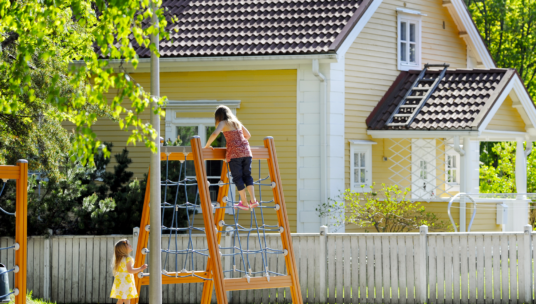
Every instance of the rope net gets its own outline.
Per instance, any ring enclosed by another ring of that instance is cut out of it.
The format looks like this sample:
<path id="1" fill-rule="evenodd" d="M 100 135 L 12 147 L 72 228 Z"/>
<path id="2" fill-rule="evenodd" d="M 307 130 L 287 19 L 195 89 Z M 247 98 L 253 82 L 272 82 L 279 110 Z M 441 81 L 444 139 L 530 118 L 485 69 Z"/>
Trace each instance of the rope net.
<path id="1" fill-rule="evenodd" d="M 205 234 L 205 227 L 196 225 L 196 217 L 202 216 L 199 212 L 201 208 L 198 186 L 195 176 L 193 161 L 182 160 L 178 161 L 169 161 L 169 155 L 164 164 L 163 172 L 164 178 L 161 182 L 163 193 L 163 200 L 161 204 L 163 244 L 162 242 L 163 266 L 162 274 L 169 277 L 176 277 L 180 273 L 182 277 L 195 277 L 205 280 L 209 279 L 198 275 L 193 271 L 198 270 L 205 265 L 209 256 L 205 237 L 202 244 L 196 237 Z M 286 250 L 276 249 L 267 239 L 268 233 L 275 233 L 279 237 L 280 230 L 279 226 L 266 224 L 265 218 L 272 211 L 274 215 L 279 206 L 275 204 L 273 200 L 263 200 L 263 188 L 275 186 L 269 182 L 269 176 L 262 178 L 261 173 L 261 161 L 258 160 L 258 178 L 254 183 L 259 206 L 250 211 L 246 211 L 234 208 L 235 200 L 238 194 L 232 182 L 232 177 L 228 166 L 223 166 L 230 181 L 226 184 L 221 180 L 209 184 L 209 191 L 213 194 L 217 194 L 220 187 L 229 186 L 229 190 L 223 199 L 227 206 L 221 206 L 211 194 L 213 210 L 224 209 L 228 223 L 223 222 L 215 223 L 221 234 L 231 238 L 230 245 L 226 246 L 221 241 L 220 246 L 221 256 L 225 259 L 231 259 L 230 268 L 226 269 L 224 262 L 223 271 L 230 277 L 281 276 L 285 275 L 283 267 L 278 268 L 279 272 L 269 266 L 270 257 L 274 255 L 286 255 Z M 169 177 L 175 174 L 175 180 Z M 244 222 L 244 213 L 248 220 Z M 184 239 L 183 235 L 187 235 L 187 240 Z M 172 171 L 178 171 L 178 176 Z M 187 176 L 193 172 L 193 176 Z"/>
<path id="2" fill-rule="evenodd" d="M 15 217 L 15 213 L 13 212 L 9 212 L 0 206 L 0 218 L 0 222 L 7 222 L 7 220 L 1 220 L 4 217 Z M 17 243 L 13 243 L 13 245 L 8 246 L 4 247 L 0 247 L 0 253 L 5 252 L 9 250 L 18 250 L 18 246 L 19 247 Z M 17 267 L 15 266 L 12 268 L 1 271 L 0 269 L 0 278 L 2 277 L 1 276 L 7 273 L 14 273 L 18 271 Z M 1 186 L 0 187 L 0 200 L 4 194 L 5 197 L 6 187 L 6 186 L 9 181 L 3 181 Z M 7 299 L 13 294 L 15 294 L 15 290 L 13 289 L 12 291 L 6 294 L 0 294 L 0 301 Z M 4 266 L 8 267 L 8 265 Z"/>

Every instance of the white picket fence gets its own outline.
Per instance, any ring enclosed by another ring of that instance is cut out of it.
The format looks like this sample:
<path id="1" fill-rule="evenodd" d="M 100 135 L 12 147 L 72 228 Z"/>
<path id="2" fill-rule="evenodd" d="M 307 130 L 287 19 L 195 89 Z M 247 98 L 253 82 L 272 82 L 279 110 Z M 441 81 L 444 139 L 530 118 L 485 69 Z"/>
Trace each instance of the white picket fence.
<path id="1" fill-rule="evenodd" d="M 527 229 L 524 233 L 428 233 L 424 231 L 416 233 L 378 234 L 374 233 L 358 234 L 292 234 L 304 303 L 528 303 L 534 300 L 534 270 L 536 234 Z M 28 244 L 28 288 L 33 291 L 34 296 L 48 298 L 58 303 L 113 303 L 109 296 L 113 279 L 110 269 L 110 264 L 114 242 L 125 237 L 136 243 L 133 235 L 123 236 L 76 236 L 30 237 Z M 267 289 L 261 290 L 230 292 L 230 302 L 239 304 L 262 303 L 291 303 L 289 289 Z M 200 303 L 202 284 L 182 284 L 178 285 L 163 285 L 163 303 Z M 284 256 L 272 254 L 268 258 L 268 270 L 285 273 Z M 201 270 L 206 267 L 206 258 L 198 254 L 185 268 Z M 167 261 L 166 270 L 183 269 L 184 263 L 181 256 L 176 260 L 170 256 Z M 0 263 L 6 263 L 8 268 L 13 266 L 13 251 L 0 251 Z M 274 234 L 267 237 L 268 246 L 275 249 L 281 249 L 279 234 Z M 250 258 L 250 264 L 253 271 L 262 270 L 263 262 L 258 254 Z M 204 248 L 206 240 L 201 236 L 196 236 L 191 239 L 195 248 Z M 189 240 L 187 236 L 177 236 L 177 246 L 184 248 Z M 258 240 L 252 236 L 250 243 L 250 250 L 259 249 Z M 141 289 L 141 303 L 147 303 L 147 286 Z M 14 241 L 10 238 L 0 238 L 0 247 L 4 247 Z M 230 257 L 224 257 L 224 269 L 233 269 Z M 223 246 L 229 246 L 231 238 L 227 236 L 223 238 Z M 164 237 L 162 241 L 164 249 L 170 240 Z M 241 261 L 237 260 L 236 269 L 243 269 Z M 227 272 L 226 277 L 232 277 L 232 272 Z M 167 260 L 164 254 L 163 263 Z"/>

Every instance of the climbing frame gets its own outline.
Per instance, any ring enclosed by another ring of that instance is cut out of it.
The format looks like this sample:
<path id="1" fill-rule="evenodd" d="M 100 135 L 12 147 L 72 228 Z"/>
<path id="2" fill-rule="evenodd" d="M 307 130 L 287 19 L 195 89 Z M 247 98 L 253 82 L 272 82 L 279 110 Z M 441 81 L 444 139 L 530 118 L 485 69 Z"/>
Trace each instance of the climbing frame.
<path id="1" fill-rule="evenodd" d="M 298 273 L 294 255 L 287 212 L 273 137 L 264 138 L 264 147 L 252 147 L 253 160 L 266 160 L 268 164 L 270 182 L 273 194 L 278 224 L 278 231 L 281 236 L 283 250 L 285 254 L 286 275 L 269 276 L 267 270 L 267 276 L 260 277 L 224 278 L 224 271 L 222 265 L 222 249 L 220 245 L 224 224 L 225 210 L 229 208 L 227 196 L 229 192 L 230 185 L 227 162 L 223 163 L 217 199 L 218 207 L 214 208 L 209 193 L 209 183 L 207 178 L 205 160 L 225 160 L 226 148 L 202 149 L 200 138 L 196 136 L 191 141 L 191 148 L 181 147 L 162 147 L 161 161 L 176 161 L 194 160 L 200 207 L 201 206 L 208 251 L 207 266 L 205 270 L 198 270 L 186 272 L 162 272 L 162 284 L 204 283 L 201 303 L 210 304 L 214 288 L 218 304 L 228 304 L 227 291 L 290 287 L 293 303 L 303 303 L 298 277 Z M 136 251 L 136 257 L 141 257 L 145 252 L 149 237 L 149 183 L 146 190 L 138 243 Z M 149 274 L 143 274 L 135 278 L 137 290 L 143 285 L 149 285 Z M 144 262 L 144 258 L 136 258 L 134 267 L 140 267 Z"/>
<path id="2" fill-rule="evenodd" d="M 26 298 L 27 264 L 27 200 L 28 166 L 27 160 L 19 160 L 15 166 L 0 166 L 0 179 L 4 181 L 4 185 L 9 180 L 16 180 L 16 204 L 15 213 L 10 213 L 0 208 L 0 211 L 10 216 L 15 216 L 16 232 L 14 245 L 6 248 L 0 248 L 0 250 L 15 250 L 15 265 L 13 269 L 7 270 L 7 272 L 13 272 L 15 276 L 13 290 L 11 293 L 15 295 L 15 304 L 26 304 Z"/>

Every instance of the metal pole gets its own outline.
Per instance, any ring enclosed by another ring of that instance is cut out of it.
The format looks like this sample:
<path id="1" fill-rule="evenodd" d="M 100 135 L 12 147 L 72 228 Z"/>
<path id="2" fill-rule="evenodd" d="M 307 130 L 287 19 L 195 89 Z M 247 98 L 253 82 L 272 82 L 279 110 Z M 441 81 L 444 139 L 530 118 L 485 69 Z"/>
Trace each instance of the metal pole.
<path id="1" fill-rule="evenodd" d="M 153 100 L 151 106 L 151 123 L 157 135 L 154 139 L 157 149 L 156 153 L 151 154 L 150 195 L 150 223 L 151 227 L 149 240 L 150 244 L 150 254 L 149 265 L 150 269 L 149 292 L 149 303 L 154 304 L 162 304 L 161 248 L 161 192 L 160 179 L 161 175 L 160 170 L 160 119 L 158 114 L 154 114 L 153 108 L 157 107 L 157 103 Z M 154 52 L 151 56 L 151 94 L 154 99 L 158 99 L 160 94 L 159 83 L 159 57 Z M 152 20 L 153 25 L 158 29 L 158 19 L 156 15 L 157 6 L 155 2 L 151 0 L 151 9 L 153 13 Z M 159 50 L 159 35 L 154 33 L 151 37 L 151 41 L 155 46 L 158 53 Z"/>

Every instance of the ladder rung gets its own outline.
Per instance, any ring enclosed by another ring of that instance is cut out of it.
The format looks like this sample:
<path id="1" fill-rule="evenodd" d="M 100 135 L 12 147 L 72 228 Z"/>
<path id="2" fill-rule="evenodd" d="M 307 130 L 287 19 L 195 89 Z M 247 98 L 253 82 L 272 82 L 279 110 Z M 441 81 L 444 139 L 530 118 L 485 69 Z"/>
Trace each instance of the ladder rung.
<path id="1" fill-rule="evenodd" d="M 437 79 L 431 78 L 423 78 L 419 81 L 432 82 L 436 80 Z"/>
<path id="2" fill-rule="evenodd" d="M 424 98 L 424 96 L 409 96 L 405 99 L 420 99 Z"/>
<path id="3" fill-rule="evenodd" d="M 394 117 L 394 118 L 399 117 L 408 117 L 412 115 L 413 114 L 396 114 Z"/>
<path id="4" fill-rule="evenodd" d="M 404 105 L 400 106 L 400 108 L 414 108 L 418 106 L 419 105 Z"/>
<path id="5" fill-rule="evenodd" d="M 429 88 L 414 88 L 411 90 L 425 91 L 426 89 L 426 91 L 431 89 Z"/>

